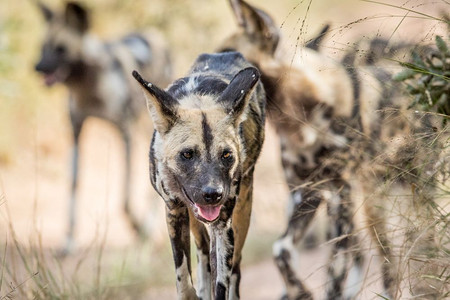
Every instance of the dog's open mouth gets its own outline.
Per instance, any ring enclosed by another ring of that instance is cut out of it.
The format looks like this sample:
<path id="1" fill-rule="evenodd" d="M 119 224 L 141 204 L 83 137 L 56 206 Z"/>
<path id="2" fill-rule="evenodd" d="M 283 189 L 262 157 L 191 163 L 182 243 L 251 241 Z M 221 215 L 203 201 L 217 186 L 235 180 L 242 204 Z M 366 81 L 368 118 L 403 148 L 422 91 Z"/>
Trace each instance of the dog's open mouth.
<path id="1" fill-rule="evenodd" d="M 57 68 L 55 71 L 48 73 L 44 73 L 44 81 L 47 86 L 51 86 L 56 83 L 60 82 L 64 82 L 67 79 L 68 75 L 68 70 L 65 68 L 59 67 L 61 68 Z"/>
<path id="2" fill-rule="evenodd" d="M 214 205 L 216 206 L 208 205 L 203 205 L 195 204 L 195 206 L 198 210 L 198 212 L 199 216 L 200 216 L 206 220 L 211 222 L 217 219 L 220 213 L 222 206 L 223 205 Z"/>
<path id="3" fill-rule="evenodd" d="M 201 205 L 194 202 L 189 196 L 184 188 L 185 187 L 181 187 L 183 193 L 186 198 L 190 203 L 190 204 L 194 209 L 194 213 L 199 217 L 206 221 L 211 222 L 215 221 L 218 217 L 220 213 L 222 206 L 222 204 L 214 205 Z"/>

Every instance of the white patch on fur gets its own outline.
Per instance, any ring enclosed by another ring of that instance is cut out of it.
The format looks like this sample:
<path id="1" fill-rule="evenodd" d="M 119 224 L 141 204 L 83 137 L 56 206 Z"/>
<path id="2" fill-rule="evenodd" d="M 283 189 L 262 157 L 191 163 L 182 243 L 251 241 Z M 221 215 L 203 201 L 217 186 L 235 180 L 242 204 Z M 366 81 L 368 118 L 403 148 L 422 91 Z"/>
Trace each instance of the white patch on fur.
<path id="1" fill-rule="evenodd" d="M 335 193 L 330 193 L 330 197 L 328 199 L 328 203 L 330 214 L 333 215 L 337 216 L 340 203 L 341 203 L 341 199 L 339 195 Z"/>
<path id="2" fill-rule="evenodd" d="M 301 203 L 302 201 L 302 195 L 300 190 L 296 190 L 290 197 L 290 201 L 288 202 L 287 213 L 288 217 L 290 218 L 294 212 L 295 206 Z"/>
<path id="3" fill-rule="evenodd" d="M 150 52 L 148 46 L 144 44 L 141 40 L 137 39 L 134 39 L 129 41 L 127 46 L 132 54 L 138 61 L 147 62 L 150 60 Z"/>
<path id="4" fill-rule="evenodd" d="M 226 264 L 226 257 L 228 253 L 227 251 L 230 247 L 227 234 L 228 231 L 231 227 L 231 217 L 227 222 L 226 226 L 223 228 L 214 228 L 213 232 L 216 236 L 216 246 L 217 268 L 217 282 L 220 282 L 224 284 L 227 289 L 227 279 L 231 274 L 231 270 L 232 269 L 228 270 Z"/>
<path id="5" fill-rule="evenodd" d="M 110 114 L 111 118 L 116 115 L 122 115 L 121 110 L 123 110 L 124 105 L 127 100 L 129 96 L 127 82 L 123 79 L 123 74 L 113 71 L 104 74 L 100 79 L 97 91 L 101 99 L 105 99 L 108 103 L 108 105 L 104 107 L 108 109 L 107 113 Z"/>
<path id="6" fill-rule="evenodd" d="M 344 292 L 344 299 L 354 299 L 354 298 L 360 290 L 361 286 L 363 282 L 363 273 L 360 267 L 353 265 L 349 272 L 345 285 Z"/>
<path id="7" fill-rule="evenodd" d="M 283 250 L 284 250 L 288 251 L 291 255 L 291 258 L 294 252 L 296 252 L 296 250 L 292 242 L 292 240 L 291 236 L 286 236 L 276 241 L 273 246 L 273 255 L 276 257 L 280 256 Z"/>
<path id="8" fill-rule="evenodd" d="M 318 138 L 317 130 L 309 126 L 303 126 L 301 129 L 303 134 L 304 142 L 305 143 L 303 143 L 305 147 L 311 146 L 315 144 Z"/>
<path id="9" fill-rule="evenodd" d="M 334 134 L 330 131 L 326 133 L 326 139 L 324 142 L 325 145 L 334 146 L 341 148 L 347 145 L 348 141 L 345 137 L 346 136 Z"/>
<path id="10" fill-rule="evenodd" d="M 195 295 L 196 296 L 194 287 L 192 285 L 192 279 L 190 274 L 189 273 L 187 265 L 187 259 L 183 254 L 183 259 L 182 263 L 180 267 L 176 269 L 177 281 L 177 287 L 178 299 L 195 299 Z M 180 278 L 180 281 L 178 281 L 178 278 Z"/>
<path id="11" fill-rule="evenodd" d="M 379 122 L 380 113 L 378 110 L 379 105 L 379 101 L 383 92 L 381 84 L 371 73 L 372 68 L 368 67 L 358 67 L 359 72 L 358 75 L 360 78 L 360 88 L 361 92 L 360 99 L 363 99 L 365 101 L 360 101 L 360 110 L 361 120 L 363 127 L 363 132 L 369 136 L 371 132 L 371 126 L 377 122 Z"/>
<path id="12" fill-rule="evenodd" d="M 293 151 L 289 151 L 290 149 L 291 148 L 286 148 L 286 150 L 281 152 L 282 157 L 284 161 L 294 164 L 297 164 L 298 162 L 298 155 L 297 153 Z"/>
<path id="13" fill-rule="evenodd" d="M 207 266 L 209 262 L 209 257 L 200 252 L 199 250 L 197 254 L 198 255 L 197 278 L 197 295 L 203 299 L 207 299 L 210 297 L 211 293 L 211 274 L 208 270 Z"/>
<path id="14" fill-rule="evenodd" d="M 346 262 L 347 260 L 345 256 L 345 253 L 341 251 L 336 254 L 332 262 L 331 263 L 334 269 L 334 274 L 337 274 L 339 277 L 339 275 L 344 273 L 347 266 L 346 267 Z"/>
<path id="15" fill-rule="evenodd" d="M 190 76 L 188 79 L 188 81 L 184 87 L 185 91 L 188 92 L 192 91 L 193 90 L 197 87 L 198 83 L 197 82 L 197 77 L 195 76 Z"/>
<path id="16" fill-rule="evenodd" d="M 301 192 L 302 191 L 298 190 L 294 193 L 294 195 L 293 199 L 295 204 L 297 205 L 301 203 L 302 201 L 302 197 Z"/>
<path id="17" fill-rule="evenodd" d="M 87 34 L 83 36 L 81 52 L 82 50 L 83 56 L 87 63 L 94 65 L 106 66 L 108 62 L 107 60 L 109 57 L 108 55 L 104 55 L 104 45 L 101 40 L 98 39 L 92 35 Z"/>
<path id="18" fill-rule="evenodd" d="M 289 169 L 285 169 L 284 171 L 287 178 L 293 178 L 295 175 L 294 171 L 290 168 Z"/>
<path id="19" fill-rule="evenodd" d="M 233 274 L 230 279 L 230 283 L 229 294 L 228 300 L 235 300 L 239 299 L 237 295 L 237 275 L 235 274 Z"/>

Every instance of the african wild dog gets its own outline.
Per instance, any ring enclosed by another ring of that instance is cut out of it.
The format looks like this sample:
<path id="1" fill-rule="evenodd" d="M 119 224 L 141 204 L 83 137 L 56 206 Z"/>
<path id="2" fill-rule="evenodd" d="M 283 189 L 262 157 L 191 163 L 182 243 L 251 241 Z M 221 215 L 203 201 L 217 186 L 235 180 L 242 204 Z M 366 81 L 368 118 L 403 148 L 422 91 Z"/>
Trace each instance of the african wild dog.
<path id="1" fill-rule="evenodd" d="M 350 61 L 340 63 L 317 52 L 318 45 L 326 29 L 319 36 L 308 43 L 308 48 L 301 49 L 302 59 L 292 63 L 278 46 L 280 38 L 279 30 L 269 15 L 241 0 L 230 0 L 240 29 L 223 42 L 218 51 L 239 51 L 260 70 L 262 82 L 266 91 L 268 118 L 280 137 L 282 162 L 287 182 L 291 191 L 289 221 L 286 231 L 274 246 L 275 259 L 286 285 L 286 298 L 291 299 L 312 299 L 312 294 L 297 276 L 292 263 L 296 254 L 295 247 L 302 238 L 318 207 L 326 198 L 328 215 L 332 222 L 329 228 L 329 238 L 334 240 L 328 274 L 326 293 L 328 299 L 338 299 L 356 297 L 363 275 L 361 271 L 363 259 L 354 230 L 350 179 L 356 174 L 372 180 L 364 182 L 368 196 L 389 173 L 401 185 L 414 184 L 419 188 L 415 191 L 423 198 L 430 197 L 431 193 L 417 177 L 411 176 L 406 180 L 405 170 L 412 161 L 416 160 L 412 167 L 425 164 L 418 162 L 420 155 L 413 150 L 417 147 L 417 135 L 412 134 L 414 128 L 418 128 L 421 142 L 432 143 L 434 134 L 430 120 L 426 115 L 417 116 L 419 127 L 412 124 L 410 115 L 402 111 L 405 105 L 390 84 L 390 73 L 373 66 L 354 66 Z M 368 218 L 368 226 L 382 240 L 375 240 L 380 246 L 380 253 L 387 258 L 383 265 L 384 287 L 389 298 L 396 296 L 398 276 L 394 274 L 398 269 L 388 245 L 385 210 L 379 204 L 385 198 L 378 192 L 375 206 L 371 200 L 364 203 Z M 389 142 L 393 139 L 401 139 L 401 143 L 394 145 Z M 353 266 L 348 277 L 348 266 L 353 259 Z M 401 155 L 406 148 L 409 156 Z M 364 166 L 370 166 L 365 173 Z"/>
<path id="2" fill-rule="evenodd" d="M 143 88 L 155 129 L 150 150 L 150 163 L 151 183 L 166 203 L 166 217 L 176 270 L 178 299 L 210 299 L 213 294 L 216 299 L 238 299 L 239 292 L 241 252 L 249 226 L 252 202 L 253 171 L 264 140 L 265 92 L 259 80 L 259 72 L 236 51 L 220 54 L 204 54 L 199 57 L 186 77 L 177 80 L 164 91 L 143 79 L 137 72 L 132 73 Z M 193 234 L 198 251 L 198 281 L 197 295 L 192 283 L 190 257 L 190 241 L 189 226 Z"/>
<path id="3" fill-rule="evenodd" d="M 134 229 L 140 233 L 144 233 L 139 223 L 130 211 L 129 203 L 130 191 L 130 161 L 131 125 L 138 117 L 144 106 L 139 98 L 140 91 L 132 82 L 130 74 L 133 69 L 139 69 L 158 84 L 165 85 L 170 82 L 171 69 L 168 51 L 163 38 L 155 32 L 148 36 L 137 34 L 130 34 L 117 41 L 109 42 L 103 42 L 88 32 L 90 23 L 90 19 L 87 10 L 75 2 L 68 2 L 63 12 L 59 13 L 53 11 L 43 4 L 38 4 L 48 24 L 48 30 L 42 47 L 41 58 L 35 67 L 37 71 L 44 75 L 45 83 L 49 86 L 59 82 L 64 84 L 69 89 L 69 110 L 74 139 L 72 185 L 69 213 L 69 226 L 65 251 L 72 251 L 75 225 L 76 190 L 78 179 L 79 136 L 85 120 L 91 116 L 98 117 L 111 122 L 118 128 L 125 143 L 126 169 L 124 187 L 124 209 Z"/>

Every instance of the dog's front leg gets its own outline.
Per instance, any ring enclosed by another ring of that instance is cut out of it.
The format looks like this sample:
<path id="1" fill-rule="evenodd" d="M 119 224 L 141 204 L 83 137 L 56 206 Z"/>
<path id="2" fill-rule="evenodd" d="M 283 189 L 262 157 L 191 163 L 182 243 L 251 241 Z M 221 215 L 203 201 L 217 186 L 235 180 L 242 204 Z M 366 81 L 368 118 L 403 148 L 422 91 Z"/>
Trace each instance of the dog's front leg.
<path id="1" fill-rule="evenodd" d="M 124 121 L 118 125 L 124 143 L 125 151 L 125 175 L 123 195 L 123 209 L 134 231 L 142 238 L 146 238 L 147 234 L 143 228 L 135 214 L 132 211 L 130 206 L 131 190 L 130 181 L 131 173 L 131 145 L 132 143 L 130 130 L 128 122 Z"/>
<path id="2" fill-rule="evenodd" d="M 198 300 L 193 284 L 191 274 L 190 249 L 190 239 L 189 216 L 187 207 L 182 206 L 175 208 L 170 208 L 166 207 L 166 221 L 171 242 L 174 262 L 175 264 L 177 280 L 176 284 L 177 286 L 177 298 L 180 300 Z"/>
<path id="3" fill-rule="evenodd" d="M 205 300 L 210 300 L 212 296 L 211 281 L 212 281 L 211 277 L 210 252 L 210 239 L 209 234 L 205 225 L 196 219 L 193 215 L 191 210 L 189 210 L 190 214 L 190 225 L 191 231 L 194 237 L 197 248 L 197 294 L 200 299 Z"/>
<path id="4" fill-rule="evenodd" d="M 232 226 L 232 218 L 231 218 L 234 207 L 234 200 L 232 204 L 225 208 L 220 219 L 215 223 L 211 225 L 212 233 L 212 243 L 214 243 L 211 248 L 214 252 L 215 255 L 211 255 L 211 259 L 213 260 L 212 265 L 216 272 L 213 271 L 215 279 L 215 300 L 227 300 L 229 295 L 230 279 L 232 270 L 235 241 L 234 238 L 235 235 Z"/>
<path id="5" fill-rule="evenodd" d="M 66 236 L 66 242 L 61 254 L 64 256 L 71 253 L 74 249 L 75 245 L 74 240 L 74 236 L 76 220 L 76 195 L 78 183 L 79 155 L 79 139 L 84 122 L 85 118 L 82 114 L 77 113 L 71 110 L 70 113 L 73 136 L 72 164 L 72 172 L 71 193 L 69 202 L 68 215 L 68 228 Z"/>

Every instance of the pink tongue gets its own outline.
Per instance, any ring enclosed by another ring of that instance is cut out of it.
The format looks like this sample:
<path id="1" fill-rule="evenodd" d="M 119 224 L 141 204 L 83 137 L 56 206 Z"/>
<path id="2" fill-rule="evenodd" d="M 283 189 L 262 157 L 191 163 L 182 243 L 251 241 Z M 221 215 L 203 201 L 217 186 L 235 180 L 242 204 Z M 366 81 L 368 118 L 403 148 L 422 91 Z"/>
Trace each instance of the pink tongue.
<path id="1" fill-rule="evenodd" d="M 216 219 L 219 215 L 222 205 L 214 206 L 201 206 L 196 204 L 196 206 L 200 215 L 200 216 L 209 221 L 212 221 Z"/>
<path id="2" fill-rule="evenodd" d="M 55 73 L 50 73 L 52 74 L 48 74 L 44 75 L 45 84 L 48 86 L 50 86 L 57 82 L 58 80 L 57 75 L 56 77 Z"/>

